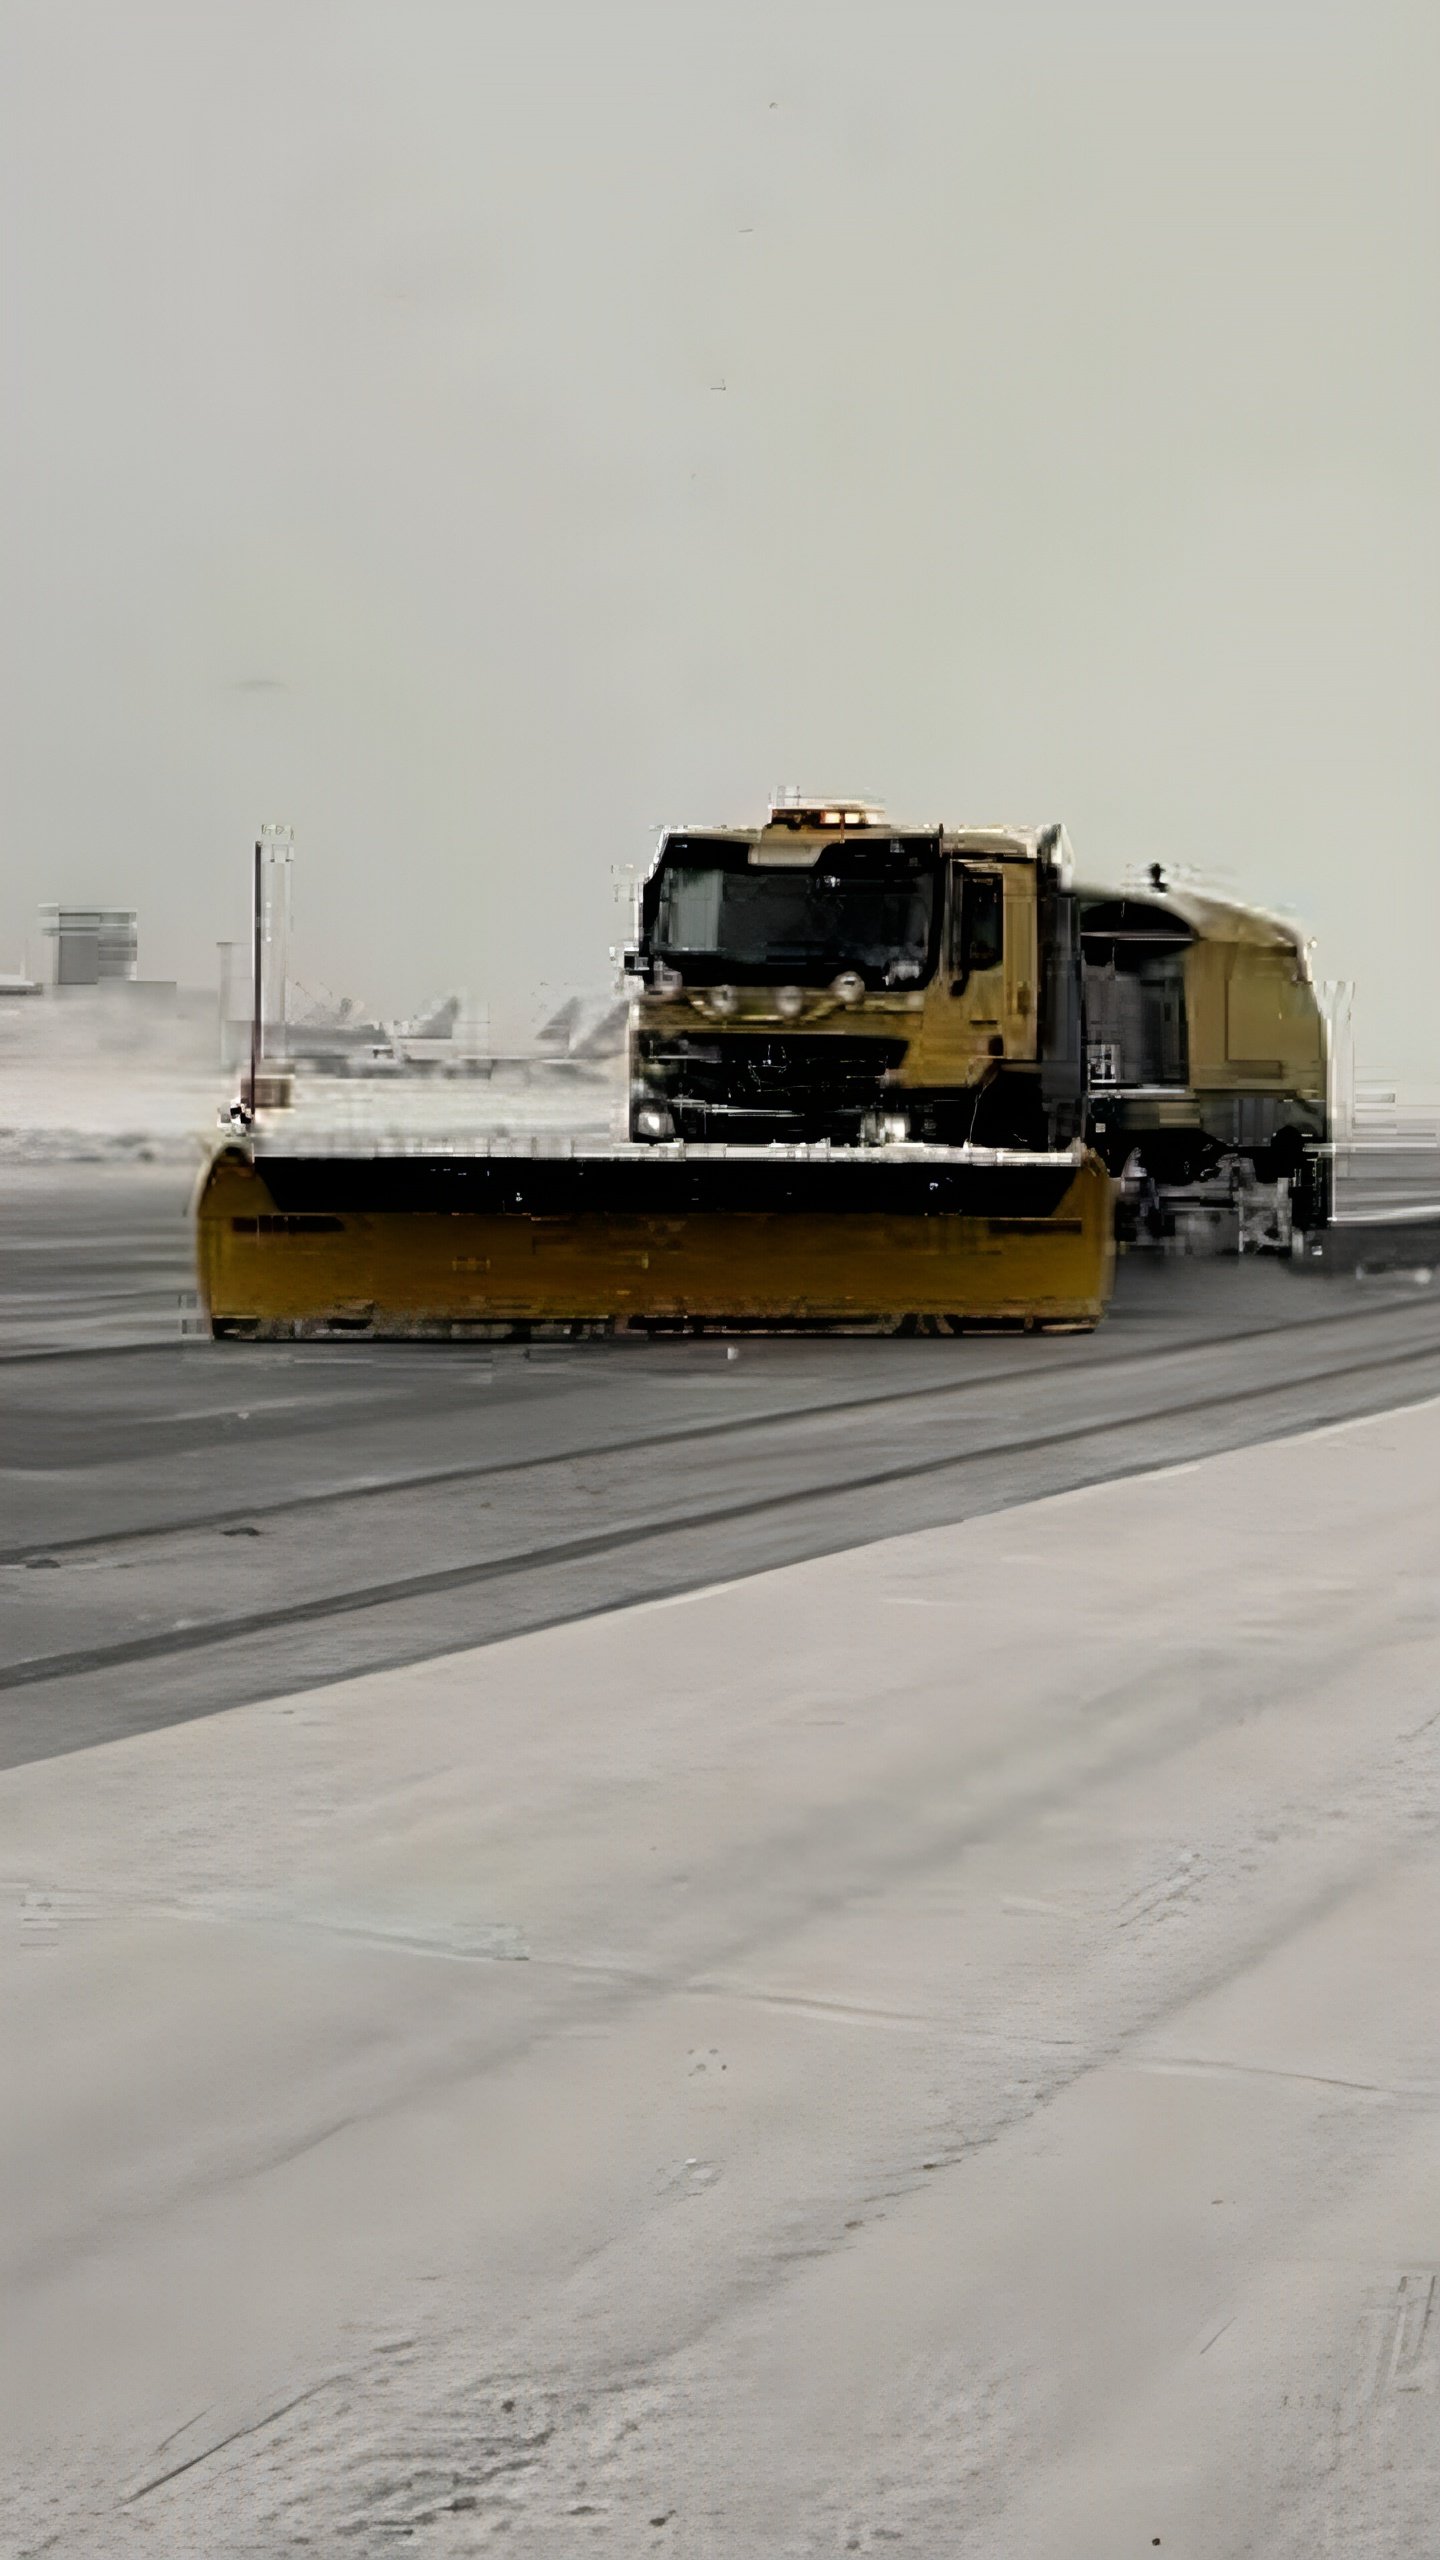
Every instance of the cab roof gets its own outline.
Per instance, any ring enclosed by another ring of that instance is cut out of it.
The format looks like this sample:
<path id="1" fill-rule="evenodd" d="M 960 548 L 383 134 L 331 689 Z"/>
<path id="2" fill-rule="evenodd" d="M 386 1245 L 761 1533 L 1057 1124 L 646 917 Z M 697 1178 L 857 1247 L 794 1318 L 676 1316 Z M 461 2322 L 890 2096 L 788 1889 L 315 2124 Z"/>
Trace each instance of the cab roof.
<path id="1" fill-rule="evenodd" d="M 1042 842 L 1050 838 L 1068 852 L 1063 829 L 1040 829 L 1001 824 L 947 828 L 934 824 L 895 823 L 878 805 L 836 799 L 832 801 L 776 804 L 761 826 L 680 826 L 665 829 L 661 845 L 677 839 L 694 838 L 755 848 L 771 843 L 778 850 L 813 846 L 817 853 L 828 843 L 874 836 L 886 839 L 924 837 L 939 838 L 947 852 L 971 852 L 994 859 L 1034 860 Z"/>

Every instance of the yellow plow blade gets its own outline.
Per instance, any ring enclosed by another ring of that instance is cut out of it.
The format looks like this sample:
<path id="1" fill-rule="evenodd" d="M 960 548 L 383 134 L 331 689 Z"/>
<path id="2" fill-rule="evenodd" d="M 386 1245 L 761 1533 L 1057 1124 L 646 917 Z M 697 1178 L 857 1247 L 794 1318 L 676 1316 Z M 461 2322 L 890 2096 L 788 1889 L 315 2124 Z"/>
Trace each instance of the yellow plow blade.
<path id="1" fill-rule="evenodd" d="M 228 1143 L 203 1177 L 196 1211 L 200 1293 L 213 1333 L 271 1337 L 345 1331 L 383 1338 L 556 1327 L 881 1328 L 1003 1325 L 1093 1327 L 1104 1312 L 1113 1278 L 1112 1187 L 1094 1155 L 1031 1156 L 919 1147 L 834 1154 L 824 1148 L 640 1148 L 587 1155 L 292 1155 Z"/>

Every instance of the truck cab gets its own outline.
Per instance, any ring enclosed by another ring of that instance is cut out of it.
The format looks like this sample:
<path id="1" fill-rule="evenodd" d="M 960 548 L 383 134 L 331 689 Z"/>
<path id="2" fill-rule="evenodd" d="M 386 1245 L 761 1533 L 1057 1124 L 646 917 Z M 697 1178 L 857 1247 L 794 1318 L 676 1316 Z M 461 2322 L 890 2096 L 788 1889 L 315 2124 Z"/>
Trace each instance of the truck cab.
<path id="1" fill-rule="evenodd" d="M 775 803 L 761 827 L 669 831 L 641 894 L 636 945 L 625 959 L 634 987 L 629 1026 L 630 1130 L 636 1141 L 980 1144 L 1037 1150 L 1073 1144 L 1084 1119 L 1079 939 L 1064 830 L 904 828 L 870 802 L 792 798 Z"/>

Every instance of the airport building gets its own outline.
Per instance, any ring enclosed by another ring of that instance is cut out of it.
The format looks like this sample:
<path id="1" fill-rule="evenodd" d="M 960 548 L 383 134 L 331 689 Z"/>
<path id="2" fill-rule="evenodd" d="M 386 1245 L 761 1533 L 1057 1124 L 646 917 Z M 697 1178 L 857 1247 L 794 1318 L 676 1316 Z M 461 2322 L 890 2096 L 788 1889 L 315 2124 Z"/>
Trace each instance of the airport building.
<path id="1" fill-rule="evenodd" d="M 44 910 L 44 930 L 54 945 L 53 983 L 57 987 L 86 987 L 134 981 L 137 975 L 138 945 L 136 911 L 55 907 Z"/>

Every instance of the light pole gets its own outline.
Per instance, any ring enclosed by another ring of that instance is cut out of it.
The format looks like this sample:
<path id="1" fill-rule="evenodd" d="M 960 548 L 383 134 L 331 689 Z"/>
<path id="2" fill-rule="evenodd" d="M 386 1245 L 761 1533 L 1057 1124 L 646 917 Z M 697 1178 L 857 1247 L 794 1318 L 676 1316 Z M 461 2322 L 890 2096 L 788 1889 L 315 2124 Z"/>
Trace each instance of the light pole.
<path id="1" fill-rule="evenodd" d="M 263 825 L 254 845 L 252 940 L 252 1002 L 249 1080 L 243 1103 L 252 1121 L 260 1105 L 262 1066 L 268 1057 L 275 1063 L 285 1065 L 290 876 L 294 833 L 288 826 Z M 278 1029 L 281 1056 L 275 1059 L 273 1036 Z M 266 950 L 272 957 L 271 977 L 267 983 Z"/>
<path id="2" fill-rule="evenodd" d="M 288 1066 L 288 982 L 293 830 L 286 825 L 268 824 L 261 827 L 259 847 L 263 874 L 263 934 L 267 967 L 264 988 L 266 1001 L 261 1017 L 262 1060 L 284 1071 Z"/>

